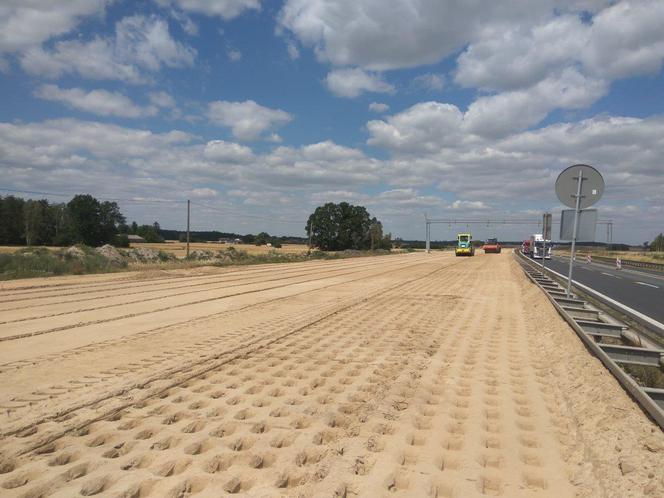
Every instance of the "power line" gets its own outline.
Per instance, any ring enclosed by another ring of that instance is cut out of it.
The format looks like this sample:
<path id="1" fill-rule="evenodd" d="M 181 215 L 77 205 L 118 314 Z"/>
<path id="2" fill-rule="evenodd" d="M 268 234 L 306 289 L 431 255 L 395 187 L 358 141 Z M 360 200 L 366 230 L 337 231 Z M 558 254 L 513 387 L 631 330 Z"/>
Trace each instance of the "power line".
<path id="1" fill-rule="evenodd" d="M 245 213 L 240 213 L 224 208 L 213 206 L 196 201 L 191 201 L 191 204 L 197 205 L 212 210 L 245 218 L 250 218 L 279 223 L 290 224 L 300 224 L 304 222 L 301 220 L 287 220 L 267 217 L 258 215 L 254 215 Z"/>
<path id="2" fill-rule="evenodd" d="M 168 203 L 166 204 L 179 203 L 186 203 L 186 200 L 151 199 L 129 198 L 117 198 L 97 197 L 98 200 L 107 201 L 123 202 L 139 204 L 161 204 Z M 50 196 L 57 197 L 72 197 L 77 194 L 69 194 L 48 192 L 16 189 L 0 188 L 0 191 L 19 193 L 25 193 L 29 194 Z"/>

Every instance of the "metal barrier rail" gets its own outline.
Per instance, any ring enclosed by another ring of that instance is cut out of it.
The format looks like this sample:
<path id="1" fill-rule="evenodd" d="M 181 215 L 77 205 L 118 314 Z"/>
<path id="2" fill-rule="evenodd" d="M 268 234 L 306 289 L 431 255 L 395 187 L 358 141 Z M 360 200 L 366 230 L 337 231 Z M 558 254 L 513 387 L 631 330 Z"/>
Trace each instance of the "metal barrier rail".
<path id="1" fill-rule="evenodd" d="M 664 390 L 640 386 L 619 364 L 660 367 L 664 365 L 664 350 L 610 344 L 601 342 L 605 338 L 626 339 L 629 327 L 623 324 L 612 324 L 601 320 L 601 312 L 588 308 L 583 300 L 577 296 L 566 297 L 563 288 L 555 281 L 546 275 L 542 275 L 540 266 L 523 256 L 519 251 L 515 251 L 516 256 L 529 279 L 543 291 L 557 311 L 571 326 L 585 345 L 605 366 L 614 376 L 623 387 L 652 419 L 664 430 Z"/>
<path id="2" fill-rule="evenodd" d="M 631 267 L 651 269 L 664 272 L 664 264 L 648 262 L 633 260 L 624 259 L 620 258 L 622 266 L 627 266 Z M 610 258 L 608 257 L 591 255 L 592 259 L 595 260 L 608 263 L 613 265 L 616 261 L 616 258 Z"/>

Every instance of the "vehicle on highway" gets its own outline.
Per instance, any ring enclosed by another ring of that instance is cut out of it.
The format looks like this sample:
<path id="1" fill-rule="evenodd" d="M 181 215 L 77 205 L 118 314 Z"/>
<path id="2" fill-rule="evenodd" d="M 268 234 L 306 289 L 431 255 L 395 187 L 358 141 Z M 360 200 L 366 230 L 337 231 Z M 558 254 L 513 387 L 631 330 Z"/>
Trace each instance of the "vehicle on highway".
<path id="1" fill-rule="evenodd" d="M 472 235 L 469 233 L 458 233 L 457 236 L 457 246 L 455 249 L 455 256 L 474 256 L 474 248 L 472 244 Z"/>
<path id="2" fill-rule="evenodd" d="M 552 244 L 550 240 L 545 241 L 542 234 L 533 234 L 530 238 L 529 251 L 529 255 L 534 259 L 551 259 L 552 251 Z M 543 253 L 546 251 L 546 254 Z"/>
<path id="3" fill-rule="evenodd" d="M 521 250 L 524 255 L 530 255 L 530 240 L 528 239 L 522 242 Z"/>
<path id="4" fill-rule="evenodd" d="M 501 253 L 501 246 L 497 238 L 488 238 L 485 242 L 483 246 L 483 249 L 485 253 Z"/>

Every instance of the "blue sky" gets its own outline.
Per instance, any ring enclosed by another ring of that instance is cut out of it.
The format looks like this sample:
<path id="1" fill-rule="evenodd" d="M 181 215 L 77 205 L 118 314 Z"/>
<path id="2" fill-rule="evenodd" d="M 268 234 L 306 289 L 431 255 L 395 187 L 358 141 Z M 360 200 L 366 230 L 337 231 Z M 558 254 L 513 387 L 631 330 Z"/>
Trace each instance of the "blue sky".
<path id="1" fill-rule="evenodd" d="M 604 174 L 608 189 L 599 204 L 600 218 L 614 220 L 614 240 L 639 243 L 664 230 L 664 91 L 662 65 L 664 54 L 664 5 L 658 1 L 545 0 L 536 3 L 517 0 L 475 8 L 471 2 L 384 0 L 158 0 L 143 2 L 85 0 L 32 2 L 29 7 L 17 0 L 0 5 L 0 166 L 3 188 L 68 195 L 86 191 L 101 198 L 117 198 L 128 219 L 175 228 L 184 228 L 183 199 L 193 199 L 195 229 L 302 234 L 306 217 L 317 204 L 344 200 L 365 205 L 396 237 L 423 238 L 423 214 L 451 219 L 540 218 L 541 211 L 562 209 L 552 189 L 558 172 L 578 161 L 594 165 Z M 476 226 L 475 237 L 526 238 L 531 228 Z M 455 229 L 441 227 L 434 237 L 449 237 Z"/>

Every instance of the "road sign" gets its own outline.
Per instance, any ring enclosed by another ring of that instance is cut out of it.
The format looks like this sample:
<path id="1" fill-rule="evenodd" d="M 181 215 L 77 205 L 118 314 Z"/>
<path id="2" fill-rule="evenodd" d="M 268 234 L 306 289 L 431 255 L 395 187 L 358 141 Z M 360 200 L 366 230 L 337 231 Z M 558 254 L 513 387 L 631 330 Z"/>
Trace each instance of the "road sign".
<path id="1" fill-rule="evenodd" d="M 560 173 L 556 181 L 555 190 L 560 201 L 565 205 L 572 208 L 577 208 L 576 199 L 579 182 L 579 174 L 581 174 L 581 195 L 578 209 L 584 209 L 593 205 L 600 199 L 604 191 L 605 185 L 602 175 L 592 166 L 578 164 L 569 167 Z"/>
<path id="2" fill-rule="evenodd" d="M 595 241 L 596 232 L 596 228 L 598 213 L 596 209 L 586 209 L 579 212 L 576 240 L 578 242 L 591 242 Z M 560 232 L 559 236 L 560 240 L 573 240 L 573 233 L 575 210 L 571 209 L 569 210 L 562 210 L 561 215 Z"/>
<path id="3" fill-rule="evenodd" d="M 552 213 L 545 213 L 543 216 L 543 236 L 544 240 L 551 240 L 552 217 Z"/>
<path id="4" fill-rule="evenodd" d="M 571 237 L 571 250 L 568 274 L 567 290 L 566 295 L 570 298 L 576 242 L 578 234 L 579 215 L 582 210 L 596 203 L 602 196 L 604 189 L 604 181 L 602 175 L 592 166 L 578 164 L 569 167 L 562 171 L 557 178 L 555 187 L 556 193 L 561 202 L 567 206 L 574 208 L 574 213 Z"/>

